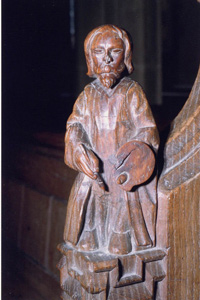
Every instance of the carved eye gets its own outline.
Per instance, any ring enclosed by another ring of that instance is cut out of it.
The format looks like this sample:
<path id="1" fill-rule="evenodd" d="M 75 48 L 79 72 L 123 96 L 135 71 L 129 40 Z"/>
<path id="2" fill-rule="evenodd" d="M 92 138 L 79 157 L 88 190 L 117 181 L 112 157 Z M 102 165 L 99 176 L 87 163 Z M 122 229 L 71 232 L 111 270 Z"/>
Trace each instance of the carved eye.
<path id="1" fill-rule="evenodd" d="M 93 53 L 96 54 L 103 54 L 104 52 L 104 50 L 100 48 L 97 48 L 93 50 Z"/>
<path id="2" fill-rule="evenodd" d="M 123 50 L 124 49 L 114 49 L 113 48 L 112 53 L 117 54 L 121 53 Z"/>

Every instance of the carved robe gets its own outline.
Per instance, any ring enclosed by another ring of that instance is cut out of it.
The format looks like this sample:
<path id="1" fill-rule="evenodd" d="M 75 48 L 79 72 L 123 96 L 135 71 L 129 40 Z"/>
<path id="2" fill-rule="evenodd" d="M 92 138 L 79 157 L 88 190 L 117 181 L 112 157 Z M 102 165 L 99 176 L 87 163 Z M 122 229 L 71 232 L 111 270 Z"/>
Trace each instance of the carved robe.
<path id="1" fill-rule="evenodd" d="M 155 123 L 150 109 L 144 94 L 139 84 L 127 77 L 125 77 L 113 88 L 111 93 L 107 92 L 98 79 L 87 85 L 76 101 L 73 111 L 67 122 L 67 128 L 65 140 L 65 162 L 72 168 L 79 171 L 74 161 L 74 151 L 79 144 L 82 144 L 93 151 L 99 159 L 101 166 L 100 173 L 107 186 L 107 191 L 103 191 L 99 186 L 97 181 L 91 179 L 83 173 L 79 173 L 72 188 L 68 204 L 64 236 L 64 240 L 83 250 L 94 250 L 98 248 L 108 248 L 109 252 L 117 254 L 125 254 L 132 251 L 154 246 L 155 242 L 156 194 L 156 176 L 141 186 L 135 188 L 129 192 L 123 191 L 113 178 L 113 174 L 115 162 L 115 156 L 120 147 L 126 143 L 133 140 L 141 141 L 149 145 L 154 152 L 158 150 L 159 139 Z"/>

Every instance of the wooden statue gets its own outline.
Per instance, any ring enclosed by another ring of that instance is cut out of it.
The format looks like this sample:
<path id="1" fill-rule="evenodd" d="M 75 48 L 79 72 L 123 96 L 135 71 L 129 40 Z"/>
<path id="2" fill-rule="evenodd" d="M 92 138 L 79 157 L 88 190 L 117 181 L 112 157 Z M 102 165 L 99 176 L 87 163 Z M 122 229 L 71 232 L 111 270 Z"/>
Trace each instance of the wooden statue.
<path id="1" fill-rule="evenodd" d="M 63 255 L 59 267 L 61 274 L 61 285 L 64 291 L 61 299 L 132 299 L 139 300 L 152 299 L 155 295 L 155 282 L 162 280 L 165 276 L 162 266 L 162 261 L 166 253 L 156 247 L 156 238 L 155 234 L 157 202 L 156 189 L 157 181 L 155 163 L 155 158 L 159 143 L 159 137 L 153 117 L 142 88 L 125 74 L 131 73 L 133 69 L 131 43 L 127 34 L 124 30 L 112 25 L 105 25 L 95 29 L 87 35 L 84 46 L 88 70 L 87 75 L 96 79 L 87 85 L 77 99 L 72 113 L 68 120 L 65 141 L 65 163 L 79 172 L 72 189 L 68 204 L 64 236 L 65 243 L 58 246 Z"/>

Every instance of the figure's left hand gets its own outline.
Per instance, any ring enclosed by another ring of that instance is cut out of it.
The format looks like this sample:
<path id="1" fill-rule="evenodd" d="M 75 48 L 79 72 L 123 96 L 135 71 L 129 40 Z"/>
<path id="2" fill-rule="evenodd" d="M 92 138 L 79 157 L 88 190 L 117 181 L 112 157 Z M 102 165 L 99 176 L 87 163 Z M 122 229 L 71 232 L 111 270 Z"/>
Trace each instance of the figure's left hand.
<path id="1" fill-rule="evenodd" d="M 142 142 L 138 141 L 132 141 L 123 145 L 116 154 L 117 162 L 115 165 L 115 169 L 114 175 L 116 183 L 120 185 L 123 190 L 130 191 L 132 187 L 143 183 L 149 179 L 153 172 L 155 165 L 155 157 L 153 152 L 150 147 L 146 144 Z"/>

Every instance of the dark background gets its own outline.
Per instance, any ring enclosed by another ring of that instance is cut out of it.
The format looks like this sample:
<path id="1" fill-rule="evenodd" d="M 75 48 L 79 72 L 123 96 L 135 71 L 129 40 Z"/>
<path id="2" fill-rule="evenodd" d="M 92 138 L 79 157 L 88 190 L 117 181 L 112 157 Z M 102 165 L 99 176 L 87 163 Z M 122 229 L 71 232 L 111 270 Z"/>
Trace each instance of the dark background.
<path id="1" fill-rule="evenodd" d="M 28 139 L 33 132 L 49 131 L 58 132 L 65 132 L 65 123 L 77 96 L 89 80 L 85 74 L 86 68 L 83 50 L 83 42 L 88 32 L 95 27 L 105 23 L 112 23 L 126 28 L 133 35 L 134 49 L 134 62 L 135 70 L 133 77 L 141 83 L 146 93 L 158 121 L 166 119 L 163 125 L 173 118 L 185 102 L 196 76 L 199 62 L 200 38 L 200 5 L 195 1 L 190 0 L 152 1 L 89 0 L 85 1 L 77 0 L 4 0 L 2 4 L 3 24 L 3 65 L 3 87 L 2 91 L 3 105 L 3 142 L 10 145 L 11 140 L 16 138 Z"/>
<path id="2" fill-rule="evenodd" d="M 169 125 L 184 104 L 195 80 L 199 64 L 200 42 L 200 3 L 194 0 L 54 0 L 2 0 L 2 109 L 3 141 L 2 222 L 3 257 L 2 266 L 4 300 L 19 299 L 33 300 L 50 299 L 58 299 L 60 291 L 56 266 L 60 258 L 56 245 L 62 241 L 62 237 L 67 201 L 75 173 L 64 165 L 63 159 L 65 123 L 72 109 L 73 104 L 78 95 L 90 79 L 86 75 L 86 67 L 83 48 L 83 43 L 88 32 L 97 26 L 108 23 L 115 24 L 128 30 L 133 38 L 133 61 L 135 69 L 132 78 L 138 81 L 144 89 L 159 127 L 161 139 L 160 153 L 157 158 L 160 173 L 163 165 L 163 148 Z"/>
<path id="3" fill-rule="evenodd" d="M 64 103 L 74 90 L 74 73 L 72 69 L 74 59 L 70 43 L 69 20 L 69 8 L 68 1 L 39 1 L 35 0 L 25 1 L 8 1 L 3 2 L 3 115 L 4 119 L 5 133 L 13 134 L 20 131 L 27 132 L 38 130 L 56 130 L 62 128 L 62 122 L 64 114 L 64 110 L 68 107 L 68 103 Z"/>

